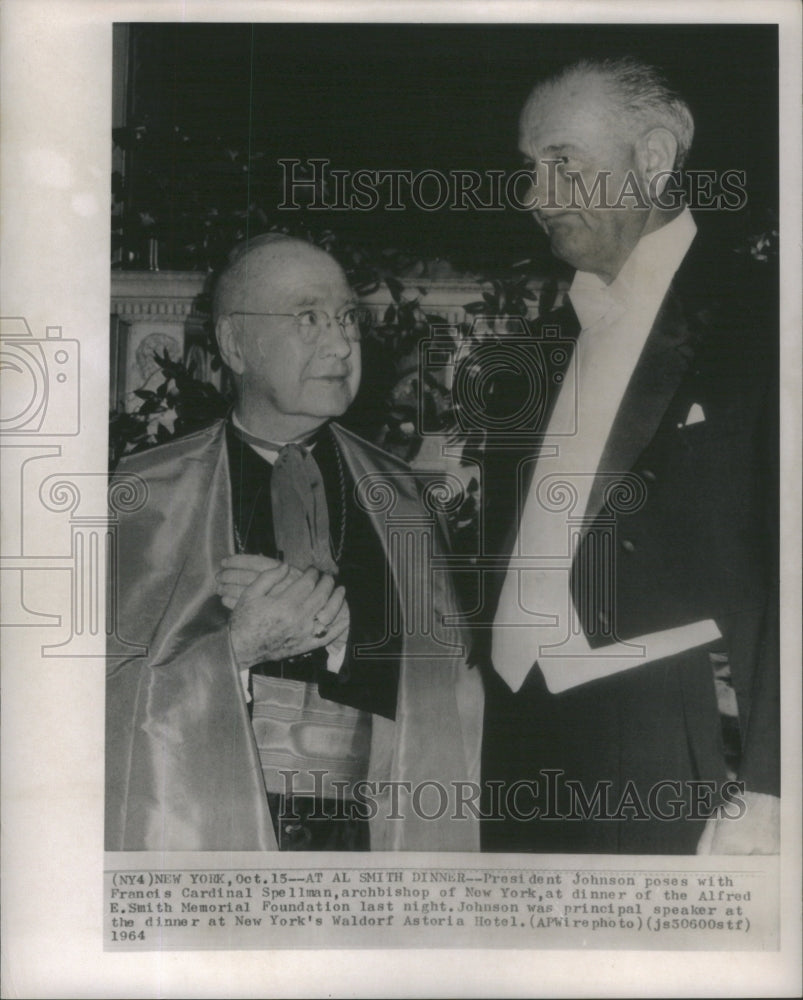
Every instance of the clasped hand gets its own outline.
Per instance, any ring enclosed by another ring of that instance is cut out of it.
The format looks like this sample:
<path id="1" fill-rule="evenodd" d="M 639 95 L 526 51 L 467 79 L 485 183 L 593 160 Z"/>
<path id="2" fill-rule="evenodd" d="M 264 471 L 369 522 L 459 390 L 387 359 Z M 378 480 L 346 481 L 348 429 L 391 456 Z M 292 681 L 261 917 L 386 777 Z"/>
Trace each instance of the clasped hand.
<path id="1" fill-rule="evenodd" d="M 323 646 L 333 647 L 344 644 L 349 626 L 349 614 L 344 587 L 335 585 L 334 578 L 311 567 L 303 572 L 292 566 L 264 556 L 241 554 L 224 559 L 217 577 L 217 591 L 226 607 L 232 610 L 230 632 L 235 656 L 240 667 L 245 668 L 267 660 L 277 660 L 300 655 Z"/>

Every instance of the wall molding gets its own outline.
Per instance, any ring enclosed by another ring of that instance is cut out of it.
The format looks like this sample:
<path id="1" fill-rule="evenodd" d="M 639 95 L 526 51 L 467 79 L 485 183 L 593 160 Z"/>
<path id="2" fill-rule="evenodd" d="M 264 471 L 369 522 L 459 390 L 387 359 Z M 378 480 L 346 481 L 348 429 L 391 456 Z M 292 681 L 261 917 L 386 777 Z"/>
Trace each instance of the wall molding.
<path id="1" fill-rule="evenodd" d="M 111 274 L 111 313 L 123 319 L 150 318 L 171 319 L 176 322 L 182 322 L 192 315 L 199 315 L 196 300 L 203 290 L 207 276 L 200 272 L 166 271 L 162 272 L 113 270 Z"/>
<path id="2" fill-rule="evenodd" d="M 165 271 L 136 271 L 114 270 L 111 274 L 111 313 L 123 319 L 160 319 L 164 321 L 182 322 L 190 317 L 203 318 L 196 301 L 203 291 L 208 276 L 201 272 Z M 420 296 L 419 288 L 426 291 L 421 297 L 422 307 L 427 311 L 442 314 L 448 323 L 458 325 L 465 317 L 464 305 L 477 300 L 488 286 L 484 281 L 463 278 L 441 279 L 410 278 L 401 280 L 410 298 Z M 389 290 L 385 285 L 361 300 L 379 319 L 392 300 Z M 541 283 L 534 279 L 529 286 L 534 294 L 539 294 Z M 537 302 L 532 302 L 531 316 L 537 315 Z"/>

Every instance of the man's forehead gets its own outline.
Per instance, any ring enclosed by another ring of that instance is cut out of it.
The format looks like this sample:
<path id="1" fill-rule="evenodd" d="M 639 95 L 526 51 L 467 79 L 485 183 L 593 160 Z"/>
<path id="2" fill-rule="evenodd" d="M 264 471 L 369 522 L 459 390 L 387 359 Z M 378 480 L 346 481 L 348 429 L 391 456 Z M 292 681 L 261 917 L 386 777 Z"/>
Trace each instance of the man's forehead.
<path id="1" fill-rule="evenodd" d="M 276 308 L 277 300 L 286 305 L 301 305 L 308 301 L 312 304 L 332 298 L 347 298 L 351 296 L 351 291 L 338 264 L 324 252 L 303 248 L 284 249 L 282 253 L 256 251 L 251 257 L 242 272 L 240 286 L 243 298 L 249 309 Z"/>
<path id="2" fill-rule="evenodd" d="M 608 124 L 613 117 L 613 108 L 602 81 L 587 77 L 580 77 L 548 86 L 533 93 L 523 108 L 519 125 L 519 140 L 522 149 L 530 150 L 534 147 L 542 149 L 555 145 L 575 144 L 582 145 L 594 140 L 599 134 L 607 132 Z"/>

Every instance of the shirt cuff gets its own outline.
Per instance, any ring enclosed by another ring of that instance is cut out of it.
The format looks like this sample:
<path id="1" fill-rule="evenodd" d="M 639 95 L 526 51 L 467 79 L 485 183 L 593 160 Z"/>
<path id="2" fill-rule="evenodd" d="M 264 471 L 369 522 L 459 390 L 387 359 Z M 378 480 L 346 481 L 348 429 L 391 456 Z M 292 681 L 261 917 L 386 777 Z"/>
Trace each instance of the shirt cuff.
<path id="1" fill-rule="evenodd" d="M 335 649 L 331 648 L 337 645 L 334 643 L 326 647 L 327 653 L 327 660 L 326 667 L 327 671 L 338 674 L 342 668 L 346 655 L 347 643 L 344 643 Z"/>

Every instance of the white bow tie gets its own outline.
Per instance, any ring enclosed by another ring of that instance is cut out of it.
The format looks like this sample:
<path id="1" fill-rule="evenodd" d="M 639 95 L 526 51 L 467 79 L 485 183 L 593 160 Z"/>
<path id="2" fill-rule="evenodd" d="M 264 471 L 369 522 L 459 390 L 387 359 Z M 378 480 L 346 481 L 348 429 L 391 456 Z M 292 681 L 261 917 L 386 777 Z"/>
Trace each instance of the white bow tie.
<path id="1" fill-rule="evenodd" d="M 568 293 L 573 307 L 580 322 L 581 328 L 585 330 L 606 320 L 614 310 L 623 311 L 625 305 L 621 292 L 616 283 L 607 285 L 597 276 L 588 272 L 577 272 Z"/>

